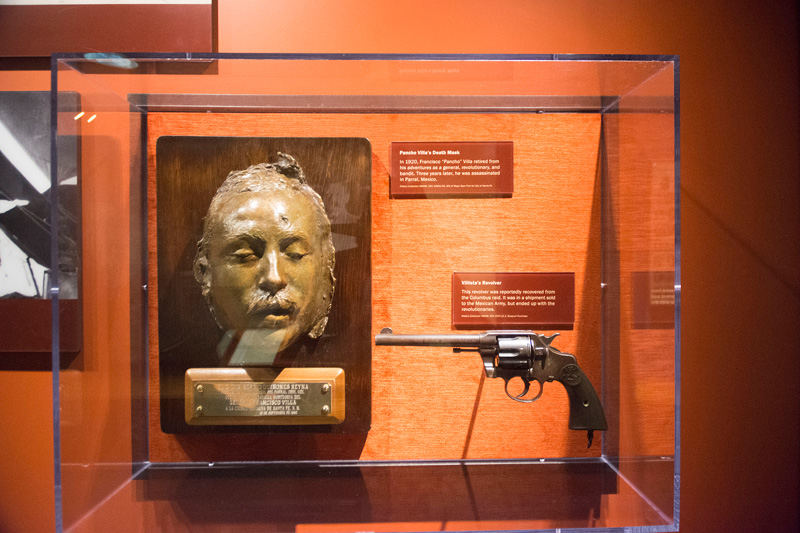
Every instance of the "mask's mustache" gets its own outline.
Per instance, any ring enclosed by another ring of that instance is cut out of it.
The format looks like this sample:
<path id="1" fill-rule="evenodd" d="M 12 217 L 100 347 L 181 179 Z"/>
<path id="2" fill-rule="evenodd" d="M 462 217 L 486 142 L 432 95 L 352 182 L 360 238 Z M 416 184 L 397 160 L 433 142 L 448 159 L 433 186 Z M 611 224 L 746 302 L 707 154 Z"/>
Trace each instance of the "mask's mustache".
<path id="1" fill-rule="evenodd" d="M 255 296 L 248 306 L 248 314 L 292 315 L 296 308 L 296 304 L 281 293 L 278 294 L 269 296 L 267 295 L 261 295 Z"/>

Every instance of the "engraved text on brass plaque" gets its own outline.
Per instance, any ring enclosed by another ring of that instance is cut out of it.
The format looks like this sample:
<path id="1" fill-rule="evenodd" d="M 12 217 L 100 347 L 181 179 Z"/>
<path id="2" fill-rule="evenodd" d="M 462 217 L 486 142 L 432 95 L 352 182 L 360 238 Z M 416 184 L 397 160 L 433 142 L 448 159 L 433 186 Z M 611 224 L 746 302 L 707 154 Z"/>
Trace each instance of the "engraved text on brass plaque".
<path id="1" fill-rule="evenodd" d="M 344 421 L 344 371 L 337 368 L 292 368 L 282 369 L 260 368 L 201 368 L 186 371 L 185 396 L 185 413 L 187 423 L 197 425 L 220 425 L 224 424 L 243 425 L 261 424 L 266 425 L 335 424 Z"/>

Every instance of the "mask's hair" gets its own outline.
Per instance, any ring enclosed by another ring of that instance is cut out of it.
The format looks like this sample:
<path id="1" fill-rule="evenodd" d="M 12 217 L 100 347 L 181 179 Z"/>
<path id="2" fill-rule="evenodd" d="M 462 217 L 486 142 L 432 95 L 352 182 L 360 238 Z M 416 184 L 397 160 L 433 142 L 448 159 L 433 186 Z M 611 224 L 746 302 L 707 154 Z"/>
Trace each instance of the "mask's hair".
<path id="1" fill-rule="evenodd" d="M 211 282 L 208 270 L 208 259 L 210 244 L 217 225 L 217 215 L 220 208 L 231 195 L 249 192 L 260 192 L 271 193 L 279 190 L 305 195 L 315 208 L 317 225 L 322 242 L 322 249 L 325 260 L 330 288 L 329 294 L 326 299 L 326 307 L 308 335 L 313 338 L 319 337 L 324 329 L 331 306 L 335 285 L 334 269 L 335 263 L 335 251 L 333 246 L 330 223 L 321 196 L 308 185 L 303 169 L 291 155 L 278 152 L 278 160 L 273 163 L 260 163 L 243 170 L 231 172 L 215 193 L 203 222 L 203 237 L 197 244 L 197 250 L 194 262 L 194 277 L 201 285 L 203 294 L 215 319 L 219 323 L 214 311 L 210 288 Z"/>

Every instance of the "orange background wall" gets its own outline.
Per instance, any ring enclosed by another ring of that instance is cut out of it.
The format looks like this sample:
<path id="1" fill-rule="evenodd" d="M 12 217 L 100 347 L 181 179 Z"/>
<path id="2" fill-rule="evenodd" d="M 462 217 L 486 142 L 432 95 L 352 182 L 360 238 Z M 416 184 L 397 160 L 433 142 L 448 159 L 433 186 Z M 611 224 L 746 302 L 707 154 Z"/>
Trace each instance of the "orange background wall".
<path id="1" fill-rule="evenodd" d="M 590 244 L 599 242 L 599 195 L 594 194 L 601 120 L 598 114 L 327 114 L 212 114 L 150 113 L 148 120 L 151 160 L 155 160 L 155 139 L 162 135 L 201 135 L 285 137 L 364 136 L 372 145 L 372 336 L 389 324 L 398 332 L 451 332 L 451 272 L 570 272 L 575 274 L 575 329 L 562 331 L 556 345 L 565 352 L 577 354 L 582 370 L 600 387 L 600 254 Z M 587 450 L 585 432 L 547 431 L 567 424 L 568 404 L 565 388 L 549 384 L 537 406 L 507 401 L 502 380 L 488 380 L 480 394 L 483 372 L 479 357 L 450 356 L 447 349 L 374 347 L 372 351 L 372 425 L 363 448 L 342 445 L 343 435 L 225 435 L 219 441 L 207 435 L 167 435 L 160 430 L 158 397 L 150 397 L 150 461 L 206 461 L 355 459 L 368 460 L 475 459 L 600 456 L 599 445 Z M 513 141 L 516 182 L 512 199 L 389 200 L 390 142 L 400 139 L 424 139 L 429 142 L 458 141 Z M 150 390 L 158 391 L 158 351 L 155 313 L 151 308 Z M 658 445 L 638 454 L 661 455 L 672 454 L 672 428 L 659 434 Z M 672 411 L 672 396 L 668 394 L 646 413 Z M 155 255 L 151 247 L 150 290 L 157 286 Z M 464 415 L 479 398 L 477 420 Z M 151 217 L 150 247 L 157 241 Z M 151 179 L 155 180 L 155 164 L 151 163 Z"/>
<path id="2" fill-rule="evenodd" d="M 798 527 L 798 427 L 800 423 L 800 212 L 798 84 L 798 14 L 795 2 L 610 0 L 457 2 L 453 0 L 399 2 L 218 0 L 219 52 L 583 53 L 680 54 L 681 64 L 682 351 L 682 458 L 681 531 L 792 531 Z M 49 372 L 4 372 L 0 372 L 0 531 L 48 531 L 53 527 Z M 14 82 L 1 77 L 3 90 L 14 90 Z"/>

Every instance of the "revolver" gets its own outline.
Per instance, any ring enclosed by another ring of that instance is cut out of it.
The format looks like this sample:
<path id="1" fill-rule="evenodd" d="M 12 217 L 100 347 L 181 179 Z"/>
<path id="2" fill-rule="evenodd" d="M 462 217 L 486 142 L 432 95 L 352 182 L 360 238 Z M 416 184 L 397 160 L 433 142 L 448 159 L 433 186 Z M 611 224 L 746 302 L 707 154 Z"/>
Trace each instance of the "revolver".
<path id="1" fill-rule="evenodd" d="M 454 352 L 477 352 L 482 359 L 486 376 L 490 378 L 502 378 L 505 382 L 505 392 L 512 400 L 530 404 L 542 396 L 544 382 L 558 381 L 566 388 L 570 407 L 569 429 L 588 431 L 588 446 L 591 447 L 595 430 L 607 431 L 607 423 L 602 405 L 593 386 L 578 365 L 574 355 L 562 352 L 551 345 L 558 333 L 548 336 L 529 331 L 506 330 L 490 331 L 478 334 L 454 334 L 404 335 L 394 334 L 390 328 L 383 328 L 375 338 L 375 344 L 385 346 L 423 346 L 452 347 Z M 518 394 L 512 394 L 509 390 L 509 382 L 516 377 L 521 378 L 525 388 Z M 536 381 L 540 387 L 535 396 L 528 398 L 530 383 Z"/>

